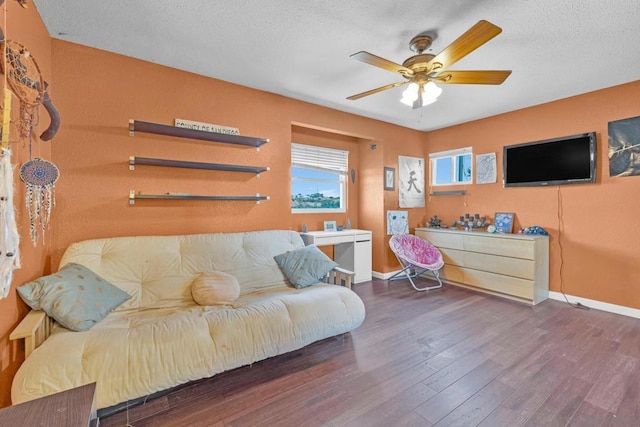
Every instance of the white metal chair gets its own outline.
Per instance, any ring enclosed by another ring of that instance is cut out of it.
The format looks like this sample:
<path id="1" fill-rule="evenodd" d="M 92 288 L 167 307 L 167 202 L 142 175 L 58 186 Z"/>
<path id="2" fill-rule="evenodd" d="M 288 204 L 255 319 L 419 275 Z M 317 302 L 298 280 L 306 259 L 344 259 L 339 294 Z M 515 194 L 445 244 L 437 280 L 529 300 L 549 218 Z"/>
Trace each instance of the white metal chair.
<path id="1" fill-rule="evenodd" d="M 392 236 L 389 242 L 390 247 L 401 265 L 402 269 L 387 280 L 398 280 L 407 278 L 416 291 L 425 291 L 440 288 L 442 287 L 442 282 L 439 276 L 439 270 L 444 264 L 442 255 L 437 248 L 427 241 L 416 236 L 415 235 L 396 235 Z M 439 284 L 434 286 L 418 288 L 412 279 L 428 271 L 431 272 Z"/>

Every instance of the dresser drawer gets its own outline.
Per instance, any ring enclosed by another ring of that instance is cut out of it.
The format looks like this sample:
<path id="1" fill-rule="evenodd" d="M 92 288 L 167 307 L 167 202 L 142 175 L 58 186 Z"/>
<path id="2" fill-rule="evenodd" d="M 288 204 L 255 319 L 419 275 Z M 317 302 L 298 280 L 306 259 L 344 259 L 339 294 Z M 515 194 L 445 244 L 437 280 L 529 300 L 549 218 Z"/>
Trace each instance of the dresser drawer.
<path id="1" fill-rule="evenodd" d="M 463 250 L 468 251 L 505 256 L 515 258 L 519 258 L 533 260 L 535 253 L 534 242 L 530 240 L 526 240 L 480 236 L 464 235 L 463 238 Z"/>
<path id="2" fill-rule="evenodd" d="M 438 248 L 441 253 L 443 257 L 443 261 L 447 264 L 457 265 L 460 266 L 464 266 L 464 251 L 459 250 L 440 247 Z"/>
<path id="3" fill-rule="evenodd" d="M 475 286 L 484 289 L 521 298 L 530 301 L 534 300 L 534 281 L 507 276 L 465 268 L 464 271 L 464 284 Z"/>
<path id="4" fill-rule="evenodd" d="M 416 230 L 416 236 L 428 241 L 435 246 L 439 248 L 463 249 L 463 237 L 465 236 L 459 234 L 424 231 L 420 230 Z"/>
<path id="5" fill-rule="evenodd" d="M 458 266 L 450 265 L 445 264 L 439 271 L 440 277 L 447 280 L 455 282 L 463 283 L 464 279 L 464 270 Z"/>
<path id="6" fill-rule="evenodd" d="M 515 258 L 472 252 L 459 252 L 462 257 L 462 263 L 455 263 L 459 265 L 477 270 L 495 273 L 515 277 L 532 280 L 534 279 L 535 269 L 535 264 L 533 260 Z"/>

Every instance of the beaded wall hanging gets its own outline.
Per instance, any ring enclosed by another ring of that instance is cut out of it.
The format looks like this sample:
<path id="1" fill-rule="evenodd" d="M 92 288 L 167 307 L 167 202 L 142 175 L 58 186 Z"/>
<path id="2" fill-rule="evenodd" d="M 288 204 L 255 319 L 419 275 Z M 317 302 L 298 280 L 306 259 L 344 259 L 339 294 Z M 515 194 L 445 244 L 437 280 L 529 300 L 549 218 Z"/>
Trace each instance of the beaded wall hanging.
<path id="1" fill-rule="evenodd" d="M 39 229 L 44 243 L 44 235 L 45 231 L 48 226 L 52 209 L 55 205 L 55 184 L 59 177 L 59 170 L 54 164 L 38 157 L 24 163 L 20 170 L 20 176 L 22 180 L 26 185 L 26 206 L 30 221 L 30 235 L 33 245 L 36 246 L 38 242 Z"/>

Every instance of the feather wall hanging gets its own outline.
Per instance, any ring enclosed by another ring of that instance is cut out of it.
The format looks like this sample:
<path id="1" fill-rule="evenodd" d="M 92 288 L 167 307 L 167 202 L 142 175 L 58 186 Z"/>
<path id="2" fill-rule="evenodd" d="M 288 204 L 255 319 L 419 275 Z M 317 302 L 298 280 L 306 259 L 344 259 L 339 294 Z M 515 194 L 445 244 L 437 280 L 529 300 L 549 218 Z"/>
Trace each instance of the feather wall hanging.
<path id="1" fill-rule="evenodd" d="M 19 247 L 19 236 L 15 216 L 15 208 L 13 200 L 14 190 L 14 180 L 13 176 L 14 172 L 11 162 L 11 153 L 8 140 L 10 115 L 11 93 L 6 90 L 3 107 L 2 133 L 0 149 L 0 298 L 6 298 L 9 292 L 13 276 L 13 270 L 20 268 Z"/>
<path id="2" fill-rule="evenodd" d="M 0 256 L 0 298 L 6 298 L 11 285 L 14 269 L 20 268 L 19 249 L 19 237 L 15 217 L 15 209 L 13 201 L 13 168 L 11 164 L 10 150 L 2 150 L 0 157 Z"/>

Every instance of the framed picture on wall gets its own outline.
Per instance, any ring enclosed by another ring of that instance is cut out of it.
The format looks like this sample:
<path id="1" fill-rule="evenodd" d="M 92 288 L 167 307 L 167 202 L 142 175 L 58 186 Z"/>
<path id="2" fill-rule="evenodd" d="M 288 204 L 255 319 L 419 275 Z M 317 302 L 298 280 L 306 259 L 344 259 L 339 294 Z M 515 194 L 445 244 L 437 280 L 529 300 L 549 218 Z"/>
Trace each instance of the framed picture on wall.
<path id="1" fill-rule="evenodd" d="M 409 234 L 408 219 L 408 211 L 403 211 L 387 210 L 387 235 L 398 235 Z"/>
<path id="2" fill-rule="evenodd" d="M 608 142 L 609 172 L 611 177 L 616 177 L 640 175 L 640 148 L 640 116 L 613 121 L 608 123 Z"/>
<path id="3" fill-rule="evenodd" d="M 399 208 L 414 208 L 425 207 L 425 174 L 424 159 L 404 156 L 398 156 L 398 171 Z"/>
<path id="4" fill-rule="evenodd" d="M 512 233 L 513 227 L 514 217 L 515 213 L 504 213 L 496 212 L 495 215 L 495 221 L 494 219 L 496 230 L 497 232 L 508 233 Z"/>
<path id="5" fill-rule="evenodd" d="M 324 221 L 324 231 L 335 231 L 337 230 L 337 226 L 336 221 Z"/>
<path id="6" fill-rule="evenodd" d="M 395 168 L 388 167 L 384 167 L 384 190 L 389 191 L 395 191 Z"/>

